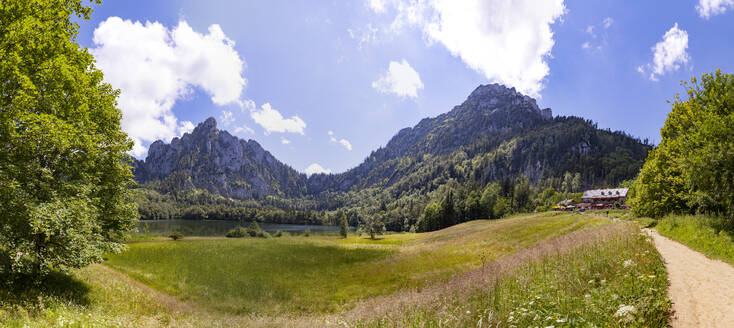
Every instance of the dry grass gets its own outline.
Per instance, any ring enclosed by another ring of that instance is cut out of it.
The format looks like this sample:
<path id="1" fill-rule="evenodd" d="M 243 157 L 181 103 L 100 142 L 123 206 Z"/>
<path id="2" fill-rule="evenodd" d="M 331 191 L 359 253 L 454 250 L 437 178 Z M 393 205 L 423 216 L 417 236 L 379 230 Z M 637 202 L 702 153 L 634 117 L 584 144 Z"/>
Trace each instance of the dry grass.
<path id="1" fill-rule="evenodd" d="M 394 315 L 400 316 L 408 309 L 419 307 L 439 307 L 446 303 L 441 300 L 447 297 L 455 298 L 475 292 L 479 289 L 485 289 L 492 286 L 507 274 L 528 263 L 553 255 L 564 254 L 583 246 L 595 244 L 630 232 L 634 227 L 627 224 L 613 224 L 598 228 L 575 231 L 552 239 L 539 242 L 534 246 L 503 257 L 495 261 L 489 261 L 479 268 L 456 276 L 444 283 L 439 283 L 423 289 L 402 291 L 390 295 L 378 297 L 361 302 L 348 312 L 331 318 L 330 322 L 354 322 L 376 317 L 390 317 Z M 446 309 L 432 309 L 440 314 Z"/>

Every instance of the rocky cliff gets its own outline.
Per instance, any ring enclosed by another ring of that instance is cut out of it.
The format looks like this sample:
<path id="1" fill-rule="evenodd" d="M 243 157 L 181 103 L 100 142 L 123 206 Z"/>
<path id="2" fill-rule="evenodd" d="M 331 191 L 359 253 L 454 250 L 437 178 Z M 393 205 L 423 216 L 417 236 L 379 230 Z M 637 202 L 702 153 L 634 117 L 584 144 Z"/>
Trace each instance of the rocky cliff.
<path id="1" fill-rule="evenodd" d="M 268 195 L 293 196 L 302 195 L 305 191 L 306 176 L 279 161 L 254 140 L 241 140 L 225 131 L 217 129 L 215 118 L 209 118 L 197 126 L 191 133 L 186 133 L 180 138 L 173 138 L 169 145 L 159 140 L 150 145 L 146 161 L 135 161 L 135 179 L 140 183 L 153 184 L 164 192 L 180 188 L 194 188 L 206 189 L 213 193 L 240 199 L 257 198 Z"/>

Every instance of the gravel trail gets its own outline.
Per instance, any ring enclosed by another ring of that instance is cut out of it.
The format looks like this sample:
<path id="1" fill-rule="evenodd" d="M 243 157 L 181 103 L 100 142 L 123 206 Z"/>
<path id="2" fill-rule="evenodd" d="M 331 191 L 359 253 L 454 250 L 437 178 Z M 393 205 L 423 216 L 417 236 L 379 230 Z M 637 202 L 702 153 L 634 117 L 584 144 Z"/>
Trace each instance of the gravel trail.
<path id="1" fill-rule="evenodd" d="M 673 310 L 672 327 L 734 327 L 734 267 L 721 261 L 710 259 L 698 252 L 694 251 L 683 245 L 660 235 L 655 230 L 645 229 L 653 238 L 656 247 L 664 259 L 670 283 L 669 296 L 673 303 Z"/>

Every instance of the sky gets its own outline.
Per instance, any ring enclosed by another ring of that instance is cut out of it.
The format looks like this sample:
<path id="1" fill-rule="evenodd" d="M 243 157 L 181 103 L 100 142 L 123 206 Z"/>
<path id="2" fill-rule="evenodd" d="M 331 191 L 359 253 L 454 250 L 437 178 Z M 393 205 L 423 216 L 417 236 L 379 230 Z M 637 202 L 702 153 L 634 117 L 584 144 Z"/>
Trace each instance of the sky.
<path id="1" fill-rule="evenodd" d="M 160 139 L 166 142 L 189 131 L 210 116 L 217 119 L 218 127 L 244 139 L 254 139 L 281 161 L 304 173 L 343 172 L 357 165 L 400 130 L 418 123 L 422 118 L 436 116 L 460 105 L 479 84 L 500 83 L 536 98 L 541 108 L 552 108 L 554 115 L 578 116 L 595 121 L 600 128 L 624 131 L 632 136 L 656 142 L 675 95 L 686 93 L 680 82 L 720 68 L 724 72 L 734 72 L 734 0 L 647 1 L 517 0 L 411 0 L 299 1 L 281 0 L 259 1 L 168 1 L 108 0 L 95 7 L 90 21 L 81 21 L 77 42 L 91 51 L 109 83 L 122 91 L 117 103 L 123 113 L 123 127 L 135 144 L 131 154 L 143 160 L 151 142 Z"/>

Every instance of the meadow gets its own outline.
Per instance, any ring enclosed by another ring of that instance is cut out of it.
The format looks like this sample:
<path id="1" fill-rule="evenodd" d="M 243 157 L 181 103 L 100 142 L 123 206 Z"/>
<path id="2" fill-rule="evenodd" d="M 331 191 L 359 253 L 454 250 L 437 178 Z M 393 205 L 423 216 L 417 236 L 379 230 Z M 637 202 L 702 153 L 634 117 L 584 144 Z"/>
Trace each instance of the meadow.
<path id="1" fill-rule="evenodd" d="M 159 327 L 315 326 L 504 326 L 554 322 L 556 328 L 581 323 L 611 323 L 613 327 L 646 325 L 654 327 L 667 320 L 665 273 L 659 255 L 635 225 L 614 222 L 604 217 L 562 213 L 522 214 L 496 221 L 473 221 L 430 233 L 387 234 L 375 240 L 351 235 L 345 239 L 332 236 L 292 236 L 264 239 L 186 238 L 179 241 L 149 241 L 129 243 L 127 251 L 109 257 L 105 263 L 78 270 L 65 277 L 67 286 L 77 286 L 64 293 L 46 291 L 21 293 L 21 297 L 6 297 L 0 308 L 0 322 L 9 327 L 69 326 L 74 327 Z M 615 316 L 621 305 L 634 307 L 629 314 Z"/>

